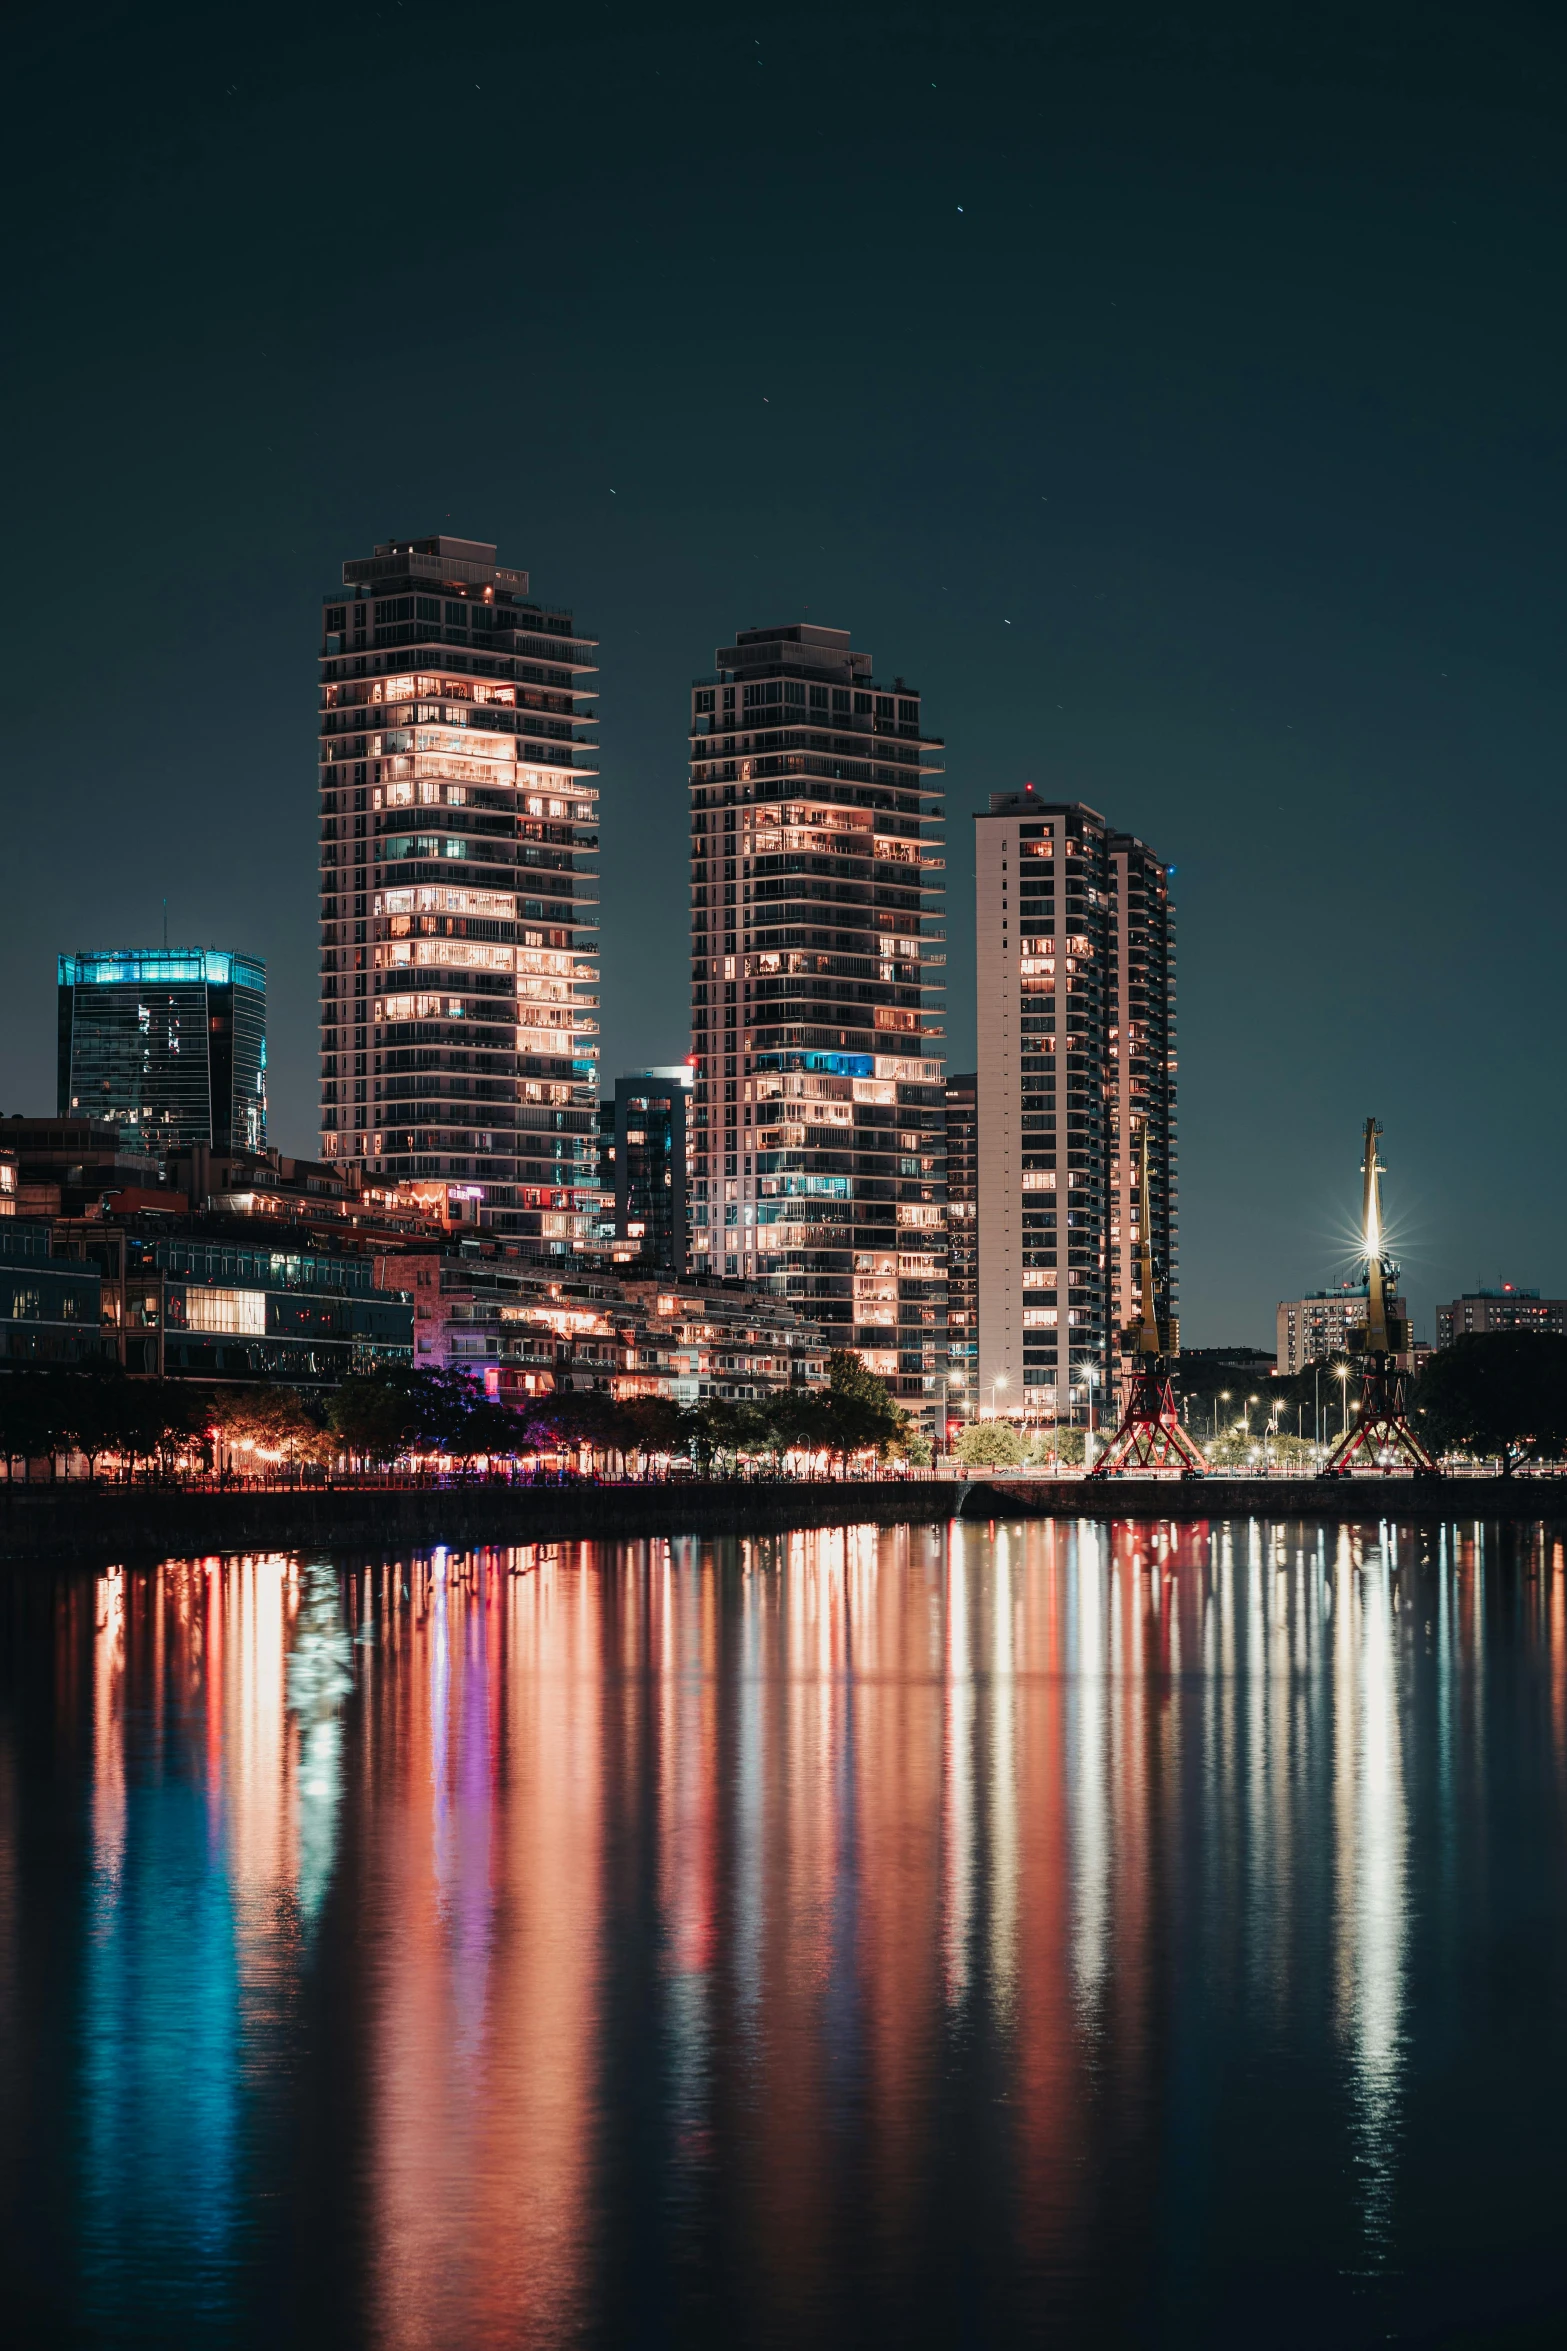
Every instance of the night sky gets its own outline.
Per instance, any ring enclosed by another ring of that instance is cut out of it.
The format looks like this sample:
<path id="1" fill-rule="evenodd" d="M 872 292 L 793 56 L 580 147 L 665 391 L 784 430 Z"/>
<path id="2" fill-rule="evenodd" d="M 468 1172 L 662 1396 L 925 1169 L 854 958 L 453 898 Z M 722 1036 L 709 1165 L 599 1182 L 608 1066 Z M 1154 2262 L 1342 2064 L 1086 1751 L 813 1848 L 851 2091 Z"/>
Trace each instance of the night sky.
<path id="1" fill-rule="evenodd" d="M 605 1074 L 686 1051 L 684 695 L 735 627 L 808 617 L 837 625 L 920 688 L 949 753 L 949 1067 L 973 1066 L 971 809 L 1027 778 L 1141 833 L 1179 869 L 1183 1339 L 1272 1344 L 1274 1303 L 1346 1270 L 1364 1115 L 1384 1120 L 1389 1209 L 1423 1335 L 1436 1299 L 1503 1276 L 1567 1294 L 1561 1211 L 1563 328 L 1567 48 L 1560 8 L 1316 5 L 950 9 L 795 0 L 787 9 L 336 2 L 332 7 L 20 7 L 9 16 L 5 283 L 7 904 L 0 1110 L 53 1110 L 55 951 L 158 940 L 236 945 L 268 960 L 273 1141 L 315 1151 L 314 660 L 320 596 L 376 539 L 441 530 L 489 540 L 602 641 Z"/>

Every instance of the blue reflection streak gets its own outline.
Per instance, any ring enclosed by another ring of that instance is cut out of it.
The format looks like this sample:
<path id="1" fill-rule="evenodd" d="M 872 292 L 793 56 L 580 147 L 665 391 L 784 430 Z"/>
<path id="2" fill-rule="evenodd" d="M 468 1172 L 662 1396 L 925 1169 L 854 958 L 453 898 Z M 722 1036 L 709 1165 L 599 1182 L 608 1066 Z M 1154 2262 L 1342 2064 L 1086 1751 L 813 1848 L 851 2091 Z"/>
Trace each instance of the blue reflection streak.
<path id="1" fill-rule="evenodd" d="M 198 2323 L 221 2332 L 237 2222 L 240 2067 L 234 1922 L 228 1872 L 210 1837 L 205 1790 L 191 1783 L 132 1787 L 128 1796 L 124 1857 L 116 1889 L 97 1907 L 88 1936 L 82 2015 L 81 2069 L 83 2194 L 81 2283 L 87 2312 L 103 2324 L 119 2313 L 128 2283 L 160 2276 L 160 2320 L 167 2340 L 185 2339 Z"/>

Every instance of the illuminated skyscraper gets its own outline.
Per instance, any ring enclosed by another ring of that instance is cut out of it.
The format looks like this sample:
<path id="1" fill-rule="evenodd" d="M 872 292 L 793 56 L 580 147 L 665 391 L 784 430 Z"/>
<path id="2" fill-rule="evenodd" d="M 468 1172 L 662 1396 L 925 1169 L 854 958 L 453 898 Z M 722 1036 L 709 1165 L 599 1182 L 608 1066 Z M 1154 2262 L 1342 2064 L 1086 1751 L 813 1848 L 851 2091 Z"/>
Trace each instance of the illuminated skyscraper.
<path id="1" fill-rule="evenodd" d="M 59 1113 L 106 1120 L 138 1136 L 140 1149 L 158 1155 L 204 1143 L 216 1150 L 263 1150 L 266 1140 L 266 970 L 261 960 L 212 949 L 166 949 L 66 954 L 58 958 L 58 1037 L 57 1104 Z"/>
<path id="2" fill-rule="evenodd" d="M 744 632 L 716 655 L 717 675 L 695 682 L 691 715 L 694 1263 L 700 1270 L 768 1282 L 890 1381 L 907 1406 L 932 1403 L 945 1350 L 944 1091 L 939 1045 L 941 743 L 922 729 L 919 693 L 899 679 L 879 686 L 845 631 L 801 624 Z"/>
<path id="3" fill-rule="evenodd" d="M 478 1192 L 480 1223 L 563 1254 L 585 1243 L 597 1200 L 596 883 L 596 766 L 587 741 L 595 644 L 577 634 L 570 614 L 531 601 L 527 573 L 498 566 L 493 545 L 443 537 L 389 543 L 344 565 L 344 588 L 325 599 L 321 655 L 322 1156 L 360 1161 L 373 1177 L 422 1179 Z"/>
<path id="4" fill-rule="evenodd" d="M 1031 788 L 995 796 L 976 823 L 979 1200 L 979 1404 L 984 1411 L 1064 1418 L 1073 1407 L 1114 1404 L 1121 1333 L 1135 1304 L 1136 1170 L 1143 1123 L 1148 1125 L 1155 1260 L 1175 1311 L 1176 1195 L 1173 929 L 1166 868 L 1135 837 L 1111 832 L 1102 816 L 1080 804 L 1047 804 Z"/>

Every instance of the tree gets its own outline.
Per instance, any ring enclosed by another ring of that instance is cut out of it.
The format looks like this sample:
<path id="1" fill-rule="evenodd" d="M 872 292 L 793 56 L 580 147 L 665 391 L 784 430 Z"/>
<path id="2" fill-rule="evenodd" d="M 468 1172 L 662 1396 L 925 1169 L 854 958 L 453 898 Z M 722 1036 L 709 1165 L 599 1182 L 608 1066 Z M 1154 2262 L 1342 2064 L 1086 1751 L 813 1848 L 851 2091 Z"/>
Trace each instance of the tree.
<path id="1" fill-rule="evenodd" d="M 330 1445 L 320 1417 L 296 1390 L 283 1386 L 260 1383 L 212 1391 L 211 1420 L 230 1448 L 295 1465 L 324 1457 Z"/>
<path id="2" fill-rule="evenodd" d="M 59 1443 L 63 1401 L 57 1373 L 18 1370 L 0 1375 L 0 1444 L 6 1453 L 8 1478 L 13 1458 L 22 1459 L 24 1480 L 30 1481 L 32 1460 L 54 1453 Z"/>
<path id="3" fill-rule="evenodd" d="M 416 1401 L 399 1382 L 396 1386 L 379 1374 L 357 1374 L 344 1381 L 332 1396 L 327 1408 L 328 1426 L 348 1452 L 368 1462 L 387 1465 L 416 1441 L 420 1429 Z"/>
<path id="4" fill-rule="evenodd" d="M 829 1357 L 829 1383 L 825 1401 L 826 1448 L 845 1465 L 850 1454 L 874 1448 L 881 1457 L 906 1440 L 909 1417 L 899 1409 L 884 1381 L 867 1370 L 858 1354 L 851 1350 L 834 1350 Z"/>
<path id="5" fill-rule="evenodd" d="M 972 1422 L 961 1430 L 954 1451 L 957 1459 L 966 1466 L 1021 1466 L 1025 1458 L 1024 1447 L 1018 1430 L 1006 1421 Z"/>
<path id="6" fill-rule="evenodd" d="M 1567 1335 L 1516 1331 L 1466 1334 L 1432 1356 L 1416 1384 L 1414 1402 L 1422 1436 L 1437 1449 L 1500 1454 L 1503 1474 L 1509 1476 L 1518 1457 L 1559 1458 L 1567 1447 Z"/>
<path id="7" fill-rule="evenodd" d="M 640 1397 L 624 1400 L 618 1407 L 617 1418 L 625 1448 L 634 1453 L 644 1472 L 648 1458 L 659 1454 L 670 1455 L 679 1450 L 683 1434 L 683 1418 L 680 1407 L 669 1398 Z"/>

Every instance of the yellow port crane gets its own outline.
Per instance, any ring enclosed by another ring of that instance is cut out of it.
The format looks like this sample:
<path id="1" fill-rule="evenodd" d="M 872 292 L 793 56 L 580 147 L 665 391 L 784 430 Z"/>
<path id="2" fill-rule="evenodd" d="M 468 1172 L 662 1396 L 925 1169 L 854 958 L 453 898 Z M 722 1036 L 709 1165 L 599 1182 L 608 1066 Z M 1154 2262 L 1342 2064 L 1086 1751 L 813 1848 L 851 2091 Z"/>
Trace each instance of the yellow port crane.
<path id="1" fill-rule="evenodd" d="M 1150 1207 L 1148 1125 L 1145 1117 L 1141 1130 L 1139 1170 L 1140 1235 L 1138 1245 L 1139 1319 L 1121 1332 L 1121 1352 L 1132 1359 L 1123 1387 L 1123 1407 L 1119 1426 L 1089 1476 L 1096 1479 L 1145 1471 L 1177 1469 L 1185 1476 L 1206 1475 L 1208 1463 L 1179 1420 L 1174 1391 L 1174 1366 L 1178 1356 L 1178 1322 L 1168 1313 L 1168 1296 L 1156 1279 Z"/>
<path id="2" fill-rule="evenodd" d="M 1408 1421 L 1406 1381 L 1401 1359 L 1409 1357 L 1410 1322 L 1395 1308 L 1398 1266 L 1386 1255 L 1380 1180 L 1384 1171 L 1377 1144 L 1383 1130 L 1375 1117 L 1367 1117 L 1364 1134 L 1361 1251 L 1365 1264 L 1367 1308 L 1366 1324 L 1349 1337 L 1350 1352 L 1361 1359 L 1361 1392 L 1358 1416 L 1330 1453 L 1321 1474 L 1334 1477 L 1348 1474 L 1357 1456 L 1386 1473 L 1405 1463 L 1421 1474 L 1434 1474 L 1435 1464 Z"/>

